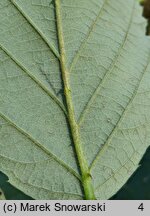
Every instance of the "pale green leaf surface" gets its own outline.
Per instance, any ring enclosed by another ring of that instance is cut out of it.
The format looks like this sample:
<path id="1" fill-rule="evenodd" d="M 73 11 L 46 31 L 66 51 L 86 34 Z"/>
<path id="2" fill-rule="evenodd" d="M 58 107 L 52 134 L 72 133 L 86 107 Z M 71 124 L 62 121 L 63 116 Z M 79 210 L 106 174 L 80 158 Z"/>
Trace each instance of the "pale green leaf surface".
<path id="1" fill-rule="evenodd" d="M 139 162 L 150 142 L 150 116 L 149 112 L 150 104 L 150 40 L 144 36 L 143 21 L 140 15 L 141 11 L 136 0 L 81 0 L 61 0 L 61 6 L 62 26 L 64 37 L 67 65 L 70 77 L 70 82 L 76 121 L 78 122 L 82 148 L 91 173 L 95 195 L 97 199 L 109 199 L 125 183 L 138 166 Z M 63 94 L 63 88 L 62 73 L 59 63 L 60 58 L 58 40 L 58 35 L 55 17 L 55 1 L 42 0 L 1 0 L 0 5 L 0 168 L 9 178 L 10 183 L 35 199 L 84 199 L 80 170 L 69 125 L 67 121 L 67 109 Z"/>

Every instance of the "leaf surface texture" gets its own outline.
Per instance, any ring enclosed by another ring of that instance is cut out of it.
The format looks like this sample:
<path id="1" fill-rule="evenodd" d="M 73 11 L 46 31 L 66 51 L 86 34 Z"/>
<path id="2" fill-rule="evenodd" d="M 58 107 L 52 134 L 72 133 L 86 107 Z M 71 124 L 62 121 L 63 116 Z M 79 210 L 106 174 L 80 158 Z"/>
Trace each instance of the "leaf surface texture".
<path id="1" fill-rule="evenodd" d="M 150 114 L 149 110 L 150 106 L 150 40 L 144 36 L 143 20 L 140 15 L 141 11 L 136 0 L 81 0 L 60 0 L 62 27 L 66 57 L 65 65 L 68 70 L 68 75 L 71 88 L 72 103 L 74 108 L 74 118 L 78 126 L 82 149 L 89 168 L 95 195 L 97 199 L 108 199 L 119 190 L 136 169 L 140 160 L 149 144 L 150 138 Z M 35 199 L 84 199 L 83 185 L 78 158 L 68 120 L 68 111 L 64 94 L 64 85 L 60 63 L 61 55 L 59 46 L 58 27 L 56 21 L 57 15 L 55 1 L 45 0 L 1 0 L 0 5 L 0 168 L 9 178 L 10 183 Z"/>

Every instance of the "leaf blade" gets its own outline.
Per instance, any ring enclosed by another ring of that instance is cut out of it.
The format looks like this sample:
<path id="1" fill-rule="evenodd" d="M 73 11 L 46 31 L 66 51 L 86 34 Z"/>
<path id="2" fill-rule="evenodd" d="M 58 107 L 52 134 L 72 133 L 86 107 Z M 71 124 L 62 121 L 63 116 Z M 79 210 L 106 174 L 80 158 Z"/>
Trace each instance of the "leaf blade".
<path id="1" fill-rule="evenodd" d="M 139 14 L 139 8 L 135 0 L 126 2 L 122 0 L 92 1 L 88 0 L 80 2 L 69 0 L 57 1 L 59 8 L 54 7 L 50 0 L 46 0 L 41 6 L 41 1 L 28 1 L 26 6 L 22 0 L 12 1 L 17 7 L 7 0 L 2 0 L 0 6 L 0 25 L 2 29 L 0 36 L 0 43 L 2 48 L 0 52 L 0 134 L 1 138 L 0 143 L 1 148 L 0 155 L 0 169 L 9 176 L 9 182 L 36 199 L 81 199 L 94 197 L 89 195 L 93 189 L 97 199 L 106 199 L 113 195 L 125 182 L 137 167 L 140 160 L 149 143 L 149 123 L 150 118 L 148 110 L 149 104 L 149 90 L 148 80 L 150 80 L 149 71 L 149 54 L 150 46 L 149 39 L 145 38 L 140 24 L 142 20 Z M 77 120 L 83 115 L 84 121 L 78 125 Z M 68 73 L 72 61 L 74 62 L 71 67 L 73 73 Z M 60 49 L 60 55 L 57 59 L 56 51 Z M 56 11 L 57 25 L 53 18 Z M 49 22 L 51 31 L 45 28 Z M 47 16 L 42 20 L 43 10 Z M 86 105 L 89 111 L 83 114 Z M 97 158 L 94 166 L 90 166 L 95 159 Z M 20 7 L 24 16 L 19 13 Z M 97 97 L 93 96 L 95 91 Z M 35 11 L 39 12 L 38 16 Z M 47 46 L 47 43 L 52 49 Z"/>

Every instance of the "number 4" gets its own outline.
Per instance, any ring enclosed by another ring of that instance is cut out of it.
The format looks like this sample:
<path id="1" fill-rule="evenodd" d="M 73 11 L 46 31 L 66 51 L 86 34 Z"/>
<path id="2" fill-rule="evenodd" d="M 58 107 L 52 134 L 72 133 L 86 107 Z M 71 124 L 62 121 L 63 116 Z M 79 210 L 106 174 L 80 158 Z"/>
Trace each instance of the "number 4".
<path id="1" fill-rule="evenodd" d="M 143 211 L 144 210 L 144 206 L 143 203 L 141 203 L 138 208 L 139 210 Z"/>

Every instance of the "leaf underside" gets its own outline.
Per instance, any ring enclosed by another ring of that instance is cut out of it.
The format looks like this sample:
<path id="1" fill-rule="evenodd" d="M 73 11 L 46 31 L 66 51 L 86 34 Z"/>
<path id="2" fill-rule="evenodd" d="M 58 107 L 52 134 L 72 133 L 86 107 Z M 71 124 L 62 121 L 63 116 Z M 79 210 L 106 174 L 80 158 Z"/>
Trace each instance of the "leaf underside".
<path id="1" fill-rule="evenodd" d="M 141 158 L 149 145 L 150 137 L 150 84 L 150 40 L 144 36 L 144 19 L 140 16 L 141 9 L 136 0 L 60 0 L 62 27 L 66 56 L 66 63 L 71 88 L 69 90 L 72 97 L 72 102 L 74 110 L 74 117 L 79 129 L 81 144 L 91 177 L 96 199 L 108 199 L 119 190 L 136 169 Z M 61 55 L 59 47 L 58 27 L 56 23 L 57 15 L 55 1 L 47 0 L 0 0 L 0 7 L 0 170 L 8 176 L 10 183 L 35 199 L 84 199 L 85 197 L 79 161 L 68 119 L 68 109 L 64 92 L 64 85 L 60 63 Z"/>

